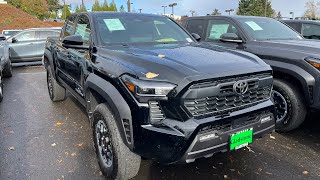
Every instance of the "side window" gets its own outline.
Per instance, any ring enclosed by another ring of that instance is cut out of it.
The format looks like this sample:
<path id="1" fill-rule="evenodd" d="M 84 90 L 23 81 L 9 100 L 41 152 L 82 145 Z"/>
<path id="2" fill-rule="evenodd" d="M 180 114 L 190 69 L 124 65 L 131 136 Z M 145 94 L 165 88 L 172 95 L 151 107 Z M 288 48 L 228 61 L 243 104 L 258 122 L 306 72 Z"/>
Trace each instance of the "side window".
<path id="1" fill-rule="evenodd" d="M 63 36 L 65 37 L 68 36 L 73 35 L 73 30 L 75 22 L 75 20 L 76 16 L 69 16 L 66 22 L 65 28 Z"/>
<path id="2" fill-rule="evenodd" d="M 204 20 L 192 19 L 190 21 L 189 19 L 187 26 L 187 30 L 191 33 L 195 33 L 201 36 L 203 36 L 205 27 L 205 22 Z"/>
<path id="3" fill-rule="evenodd" d="M 40 31 L 39 34 L 39 39 L 41 40 L 45 40 L 49 37 L 58 37 L 59 35 L 59 33 L 55 31 Z"/>
<path id="4" fill-rule="evenodd" d="M 225 20 L 211 20 L 209 21 L 208 30 L 208 35 L 207 39 L 212 40 L 219 40 L 221 36 L 222 35 L 226 33 L 233 33 L 238 34 L 237 28 L 229 22 Z"/>
<path id="5" fill-rule="evenodd" d="M 302 34 L 305 38 L 310 39 L 320 39 L 320 27 L 319 25 L 309 24 L 303 24 L 302 27 Z"/>
<path id="6" fill-rule="evenodd" d="M 298 32 L 301 33 L 301 24 L 299 23 L 287 23 L 289 26 Z"/>
<path id="7" fill-rule="evenodd" d="M 28 41 L 32 41 L 37 40 L 36 36 L 36 32 L 34 31 L 28 31 L 23 33 L 22 33 L 16 36 L 15 39 L 19 42 Z"/>
<path id="8" fill-rule="evenodd" d="M 80 16 L 76 27 L 75 34 L 75 35 L 79 35 L 82 36 L 83 40 L 85 44 L 90 44 L 90 38 L 91 30 L 89 20 L 87 16 L 81 15 L 83 16 Z"/>

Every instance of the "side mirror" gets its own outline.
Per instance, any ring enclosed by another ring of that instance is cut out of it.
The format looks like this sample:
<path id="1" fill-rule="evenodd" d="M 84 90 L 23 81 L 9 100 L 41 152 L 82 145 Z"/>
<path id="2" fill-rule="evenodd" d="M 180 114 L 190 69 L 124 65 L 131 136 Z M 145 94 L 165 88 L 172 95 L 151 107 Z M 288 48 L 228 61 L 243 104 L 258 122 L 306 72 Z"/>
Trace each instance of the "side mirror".
<path id="1" fill-rule="evenodd" d="M 62 42 L 62 46 L 66 48 L 79 49 L 89 49 L 89 46 L 85 46 L 83 45 L 83 41 L 82 36 L 78 35 L 70 35 L 72 36 L 68 36 L 64 38 Z"/>
<path id="2" fill-rule="evenodd" d="M 6 40 L 6 39 L 5 35 L 1 34 L 0 35 L 0 41 L 2 41 Z"/>
<path id="3" fill-rule="evenodd" d="M 224 33 L 226 34 L 222 34 L 220 38 L 220 41 L 224 42 L 239 43 L 243 43 L 243 42 L 239 37 L 237 34 L 233 33 Z"/>
<path id="4" fill-rule="evenodd" d="M 198 41 L 202 40 L 201 39 L 201 36 L 195 33 L 191 33 L 192 36 Z"/>
<path id="5" fill-rule="evenodd" d="M 19 41 L 15 38 L 12 38 L 11 43 L 17 43 Z"/>

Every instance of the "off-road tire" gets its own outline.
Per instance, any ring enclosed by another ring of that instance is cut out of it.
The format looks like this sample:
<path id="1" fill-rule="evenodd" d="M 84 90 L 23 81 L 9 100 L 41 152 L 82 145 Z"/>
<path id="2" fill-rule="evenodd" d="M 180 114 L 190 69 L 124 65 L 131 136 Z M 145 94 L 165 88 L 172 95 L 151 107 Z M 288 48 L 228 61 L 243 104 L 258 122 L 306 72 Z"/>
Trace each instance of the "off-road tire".
<path id="1" fill-rule="evenodd" d="M 299 127 L 304 121 L 306 117 L 307 111 L 307 109 L 304 98 L 301 91 L 299 90 L 298 85 L 295 85 L 286 80 L 280 79 L 274 79 L 274 90 L 278 92 L 285 98 L 287 105 L 287 110 L 288 108 L 287 114 L 283 121 L 279 123 L 278 121 L 276 124 L 276 130 L 279 132 L 287 132 L 295 129 Z"/>
<path id="2" fill-rule="evenodd" d="M 60 86 L 56 80 L 53 76 L 50 66 L 48 66 L 47 69 L 47 83 L 48 91 L 50 98 L 53 102 L 57 102 L 62 101 L 66 99 L 66 89 L 64 87 Z"/>
<path id="3" fill-rule="evenodd" d="M 3 77 L 12 77 L 12 65 L 10 59 L 6 65 L 5 65 L 2 73 Z"/>
<path id="4" fill-rule="evenodd" d="M 3 98 L 3 82 L 1 72 L 0 73 L 0 102 L 2 102 Z"/>
<path id="5" fill-rule="evenodd" d="M 99 104 L 95 109 L 93 116 L 93 132 L 94 146 L 98 161 L 101 171 L 106 178 L 109 179 L 125 180 L 130 179 L 136 176 L 138 172 L 140 167 L 141 157 L 137 155 L 130 151 L 128 147 L 123 143 L 119 130 L 116 124 L 116 120 L 113 114 L 110 110 L 107 104 Z M 101 139 L 98 140 L 101 135 L 97 135 L 98 132 L 100 132 L 97 127 L 102 124 L 100 122 L 104 122 L 106 126 L 106 137 L 108 137 L 108 143 L 110 139 L 111 141 L 110 145 L 112 152 L 112 165 L 107 166 L 103 159 L 103 153 L 99 151 L 99 143 Z"/>

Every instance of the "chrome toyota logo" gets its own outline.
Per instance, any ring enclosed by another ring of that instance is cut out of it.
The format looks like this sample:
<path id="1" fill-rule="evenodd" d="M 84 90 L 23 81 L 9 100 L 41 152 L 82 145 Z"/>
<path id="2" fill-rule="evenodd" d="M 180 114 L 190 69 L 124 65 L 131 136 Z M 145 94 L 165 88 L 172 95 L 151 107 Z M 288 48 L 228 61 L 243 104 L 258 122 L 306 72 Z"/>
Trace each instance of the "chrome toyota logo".
<path id="1" fill-rule="evenodd" d="M 235 83 L 233 87 L 234 92 L 240 94 L 245 94 L 248 90 L 249 87 L 248 82 L 244 81 L 239 81 Z"/>

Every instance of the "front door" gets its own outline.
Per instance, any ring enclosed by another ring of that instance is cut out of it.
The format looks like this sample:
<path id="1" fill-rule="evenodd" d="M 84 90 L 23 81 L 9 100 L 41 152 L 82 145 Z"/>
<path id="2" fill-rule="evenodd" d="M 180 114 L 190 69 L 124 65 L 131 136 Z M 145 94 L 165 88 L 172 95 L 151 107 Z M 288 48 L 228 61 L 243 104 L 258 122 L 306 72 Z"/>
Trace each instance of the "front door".
<path id="1" fill-rule="evenodd" d="M 36 31 L 27 31 L 18 34 L 12 38 L 12 39 L 9 46 L 10 46 L 10 58 L 12 62 L 35 61 L 35 54 L 37 50 L 38 39 Z"/>
<path id="2" fill-rule="evenodd" d="M 69 49 L 70 63 L 71 61 L 70 67 L 67 73 L 73 78 L 74 82 L 74 89 L 80 96 L 84 97 L 83 86 L 84 88 L 84 76 L 86 69 L 86 61 L 89 60 L 89 50 L 73 49 Z M 80 35 L 82 38 L 85 46 L 90 46 L 91 32 L 90 24 L 89 19 L 86 15 L 80 15 L 78 19 L 75 30 L 75 35 Z"/>
<path id="3" fill-rule="evenodd" d="M 240 45 L 236 43 L 228 42 L 224 42 L 220 41 L 221 36 L 226 33 L 233 33 L 238 35 L 239 36 L 240 36 L 239 32 L 235 25 L 231 22 L 227 20 L 223 19 L 210 19 L 208 22 L 207 34 L 204 40 L 212 43 L 230 48 L 243 49 L 243 45 L 242 44 Z"/>

